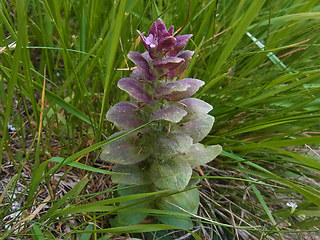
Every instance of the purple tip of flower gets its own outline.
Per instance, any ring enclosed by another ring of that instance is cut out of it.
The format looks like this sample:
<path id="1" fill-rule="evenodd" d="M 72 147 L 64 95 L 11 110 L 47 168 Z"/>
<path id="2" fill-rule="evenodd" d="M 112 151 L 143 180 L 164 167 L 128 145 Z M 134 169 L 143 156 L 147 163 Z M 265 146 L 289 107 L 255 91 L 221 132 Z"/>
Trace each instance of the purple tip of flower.
<path id="1" fill-rule="evenodd" d="M 170 71 L 169 70 L 168 76 L 172 78 L 178 76 L 186 70 L 189 65 L 190 62 L 194 53 L 194 51 L 191 51 L 187 50 L 178 54 L 176 57 L 184 59 L 184 61 L 181 65 L 174 69 Z"/>
<path id="2" fill-rule="evenodd" d="M 149 31 L 149 34 L 152 34 L 154 36 L 159 37 L 157 38 L 161 37 L 162 34 L 167 33 L 167 30 L 165 25 L 163 21 L 159 18 L 152 24 L 152 25 Z"/>
<path id="3" fill-rule="evenodd" d="M 149 50 L 149 44 L 148 46 L 146 38 L 138 29 L 137 31 L 138 33 L 141 39 L 141 40 L 143 43 L 146 49 Z"/>
<path id="4" fill-rule="evenodd" d="M 174 100 L 174 101 L 183 99 L 191 96 L 198 91 L 199 88 L 204 85 L 204 82 L 197 79 L 187 78 L 175 82 L 169 83 L 163 86 L 156 89 L 157 94 L 168 100 Z"/>
<path id="5" fill-rule="evenodd" d="M 184 109 L 190 114 L 195 116 L 193 117 L 198 117 L 211 111 L 213 108 L 210 104 L 206 103 L 206 102 L 196 98 L 187 98 L 180 101 L 182 104 L 187 107 Z"/>
<path id="6" fill-rule="evenodd" d="M 151 115 L 151 120 L 153 121 L 160 120 L 164 120 L 172 122 L 177 123 L 181 121 L 183 117 L 187 115 L 187 113 L 183 108 L 175 106 L 172 106 L 167 108 L 158 110 Z"/>
<path id="7" fill-rule="evenodd" d="M 176 56 L 186 45 L 188 41 L 192 36 L 192 34 L 185 34 L 187 35 L 182 35 L 177 37 L 176 39 L 176 43 L 173 49 L 168 52 L 168 56 Z"/>
<path id="8" fill-rule="evenodd" d="M 138 32 L 143 43 L 145 47 L 149 53 L 152 59 L 160 59 L 167 54 L 169 57 L 173 57 L 177 55 L 186 45 L 188 41 L 192 35 L 190 34 L 182 35 L 175 38 L 173 35 L 173 26 L 167 31 L 166 27 L 164 23 L 161 19 L 157 19 L 152 25 L 150 29 L 148 37 L 145 37 L 139 30 Z"/>
<path id="9" fill-rule="evenodd" d="M 106 119 L 109 121 L 113 122 L 118 128 L 126 130 L 131 130 L 136 128 L 146 123 L 140 116 L 137 105 L 127 102 L 120 102 L 115 105 L 111 108 L 109 110 L 106 115 Z"/>
<path id="10" fill-rule="evenodd" d="M 173 70 L 181 65 L 185 60 L 183 58 L 173 57 L 170 57 L 160 60 L 154 62 L 153 66 L 156 68 L 171 70 Z"/>
<path id="11" fill-rule="evenodd" d="M 118 87 L 123 90 L 130 94 L 130 96 L 141 102 L 147 103 L 151 103 L 153 100 L 151 96 L 146 93 L 140 83 L 136 80 L 132 78 L 121 78 L 118 83 Z"/>
<path id="12" fill-rule="evenodd" d="M 128 56 L 131 61 L 135 63 L 138 68 L 145 77 L 150 80 L 154 80 L 155 78 L 155 76 L 151 74 L 149 64 L 147 60 L 143 55 L 138 52 L 133 52 L 133 51 L 129 53 Z"/>
<path id="13" fill-rule="evenodd" d="M 176 42 L 176 38 L 175 38 L 172 36 L 163 36 L 165 37 L 161 37 L 161 39 L 159 39 L 158 43 L 157 50 L 160 51 L 166 52 L 170 50 L 175 46 Z"/>

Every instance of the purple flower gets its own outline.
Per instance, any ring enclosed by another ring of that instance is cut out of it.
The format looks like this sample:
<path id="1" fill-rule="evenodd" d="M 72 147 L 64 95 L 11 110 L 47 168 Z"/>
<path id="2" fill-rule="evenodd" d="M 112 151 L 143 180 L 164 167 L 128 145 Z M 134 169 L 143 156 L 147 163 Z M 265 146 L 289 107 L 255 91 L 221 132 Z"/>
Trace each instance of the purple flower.
<path id="1" fill-rule="evenodd" d="M 173 57 L 177 55 L 186 45 L 188 41 L 192 35 L 190 34 L 178 36 L 176 39 L 173 35 L 173 26 L 167 30 L 165 25 L 161 19 L 157 19 L 153 24 L 150 29 L 148 37 L 145 37 L 139 30 L 138 32 L 145 47 L 149 53 L 150 57 L 153 59 L 160 59 L 166 55 Z"/>
<path id="2" fill-rule="evenodd" d="M 155 76 L 151 73 L 150 68 L 150 67 L 149 63 L 143 54 L 141 54 L 138 52 L 130 52 L 128 55 L 129 59 L 136 64 L 136 65 L 141 72 L 144 76 L 147 79 L 151 81 L 155 79 Z"/>

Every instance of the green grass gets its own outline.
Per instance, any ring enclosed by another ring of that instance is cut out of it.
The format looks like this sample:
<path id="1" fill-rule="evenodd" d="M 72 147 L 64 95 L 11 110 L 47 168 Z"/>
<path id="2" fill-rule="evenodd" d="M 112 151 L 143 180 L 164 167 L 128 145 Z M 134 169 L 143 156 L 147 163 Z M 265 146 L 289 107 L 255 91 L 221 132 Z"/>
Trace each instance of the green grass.
<path id="1" fill-rule="evenodd" d="M 172 239 L 189 235 L 196 239 L 246 239 L 298 239 L 319 235 L 320 213 L 320 165 L 319 161 L 320 123 L 320 73 L 319 69 L 320 35 L 320 3 L 315 0 L 262 1 L 190 0 L 190 17 L 180 34 L 192 33 L 193 37 L 186 49 L 197 51 L 184 77 L 203 79 L 206 83 L 196 96 L 214 106 L 212 113 L 216 121 L 211 133 L 202 143 L 209 145 L 222 144 L 224 152 L 210 164 L 200 167 L 204 174 L 200 185 L 201 203 L 198 215 L 194 216 L 195 232 L 189 232 L 153 222 L 111 229 L 108 221 L 119 211 L 147 212 L 154 216 L 165 215 L 181 218 L 189 213 L 177 213 L 141 208 L 119 207 L 118 203 L 134 200 L 138 203 L 157 199 L 172 193 L 159 192 L 118 197 L 110 179 L 111 165 L 98 159 L 100 148 L 109 142 L 106 138 L 116 130 L 105 118 L 106 111 L 117 102 L 125 100 L 128 96 L 115 86 L 120 78 L 129 76 L 132 64 L 125 55 L 132 50 L 143 51 L 136 29 L 144 33 L 158 16 L 168 25 L 174 25 L 176 30 L 184 24 L 188 14 L 188 1 L 176 0 L 142 0 L 126 1 L 82 0 L 8 1 L 0 0 L 0 170 L 0 239 L 106 239 L 119 235 L 150 239 Z M 13 125 L 17 130 L 15 134 L 8 132 L 7 124 Z M 290 208 L 286 203 L 297 203 L 297 208 Z"/>

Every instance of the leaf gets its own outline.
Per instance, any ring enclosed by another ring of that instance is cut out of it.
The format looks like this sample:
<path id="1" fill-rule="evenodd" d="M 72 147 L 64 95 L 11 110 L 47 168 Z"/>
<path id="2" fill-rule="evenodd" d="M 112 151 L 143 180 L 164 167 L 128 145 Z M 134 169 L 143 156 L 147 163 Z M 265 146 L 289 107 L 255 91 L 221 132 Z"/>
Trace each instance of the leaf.
<path id="1" fill-rule="evenodd" d="M 138 141 L 138 137 L 137 137 L 133 135 L 129 135 L 119 139 L 118 139 L 112 142 L 105 146 L 104 147 L 100 156 L 101 159 L 105 161 L 126 165 L 127 164 L 134 164 L 142 161 L 146 159 L 150 154 L 149 150 L 145 147 L 143 148 L 139 147 Z M 110 138 L 121 134 L 124 132 L 120 132 L 111 136 Z"/>
<path id="2" fill-rule="evenodd" d="M 180 101 L 185 107 L 185 111 L 186 110 L 190 116 L 188 114 L 188 117 L 189 119 L 201 116 L 202 115 L 209 113 L 213 108 L 210 104 L 206 102 L 196 98 L 187 98 Z"/>
<path id="3" fill-rule="evenodd" d="M 67 165 L 81 169 L 87 170 L 88 171 L 101 173 L 106 174 L 114 174 L 114 173 L 109 171 L 97 168 L 84 164 L 77 162 L 70 162 L 72 163 L 68 163 Z M 65 159 L 60 157 L 54 157 L 48 160 L 50 160 L 51 161 L 61 163 L 65 161 Z"/>
<path id="4" fill-rule="evenodd" d="M 199 88 L 204 85 L 204 82 L 197 79 L 188 78 L 177 81 L 169 83 L 163 86 L 156 89 L 157 94 L 163 98 L 168 100 L 172 100 L 174 101 L 183 99 L 191 96 L 198 91 Z"/>
<path id="5" fill-rule="evenodd" d="M 188 184 L 190 180 L 192 173 L 192 169 L 189 164 L 185 162 L 177 161 L 172 159 L 165 161 L 163 160 L 159 162 L 154 162 L 150 167 L 149 171 L 151 174 L 150 178 L 155 186 L 160 189 L 184 189 Z"/>
<path id="6" fill-rule="evenodd" d="M 179 66 L 168 73 L 169 77 L 174 78 L 172 77 L 176 77 L 185 71 L 189 65 L 190 62 L 194 53 L 194 51 L 191 51 L 187 50 L 178 54 L 177 57 L 184 59 L 184 62 Z"/>
<path id="7" fill-rule="evenodd" d="M 139 224 L 135 225 L 127 226 L 111 228 L 102 229 L 98 229 L 90 232 L 95 233 L 112 233 L 116 234 L 131 233 L 137 233 L 150 232 L 164 230 L 172 230 L 177 228 L 175 227 L 170 225 L 160 224 Z M 89 231 L 81 230 L 77 230 L 78 233 L 82 233 L 87 232 Z"/>
<path id="8" fill-rule="evenodd" d="M 36 224 L 34 225 L 33 225 L 31 229 L 32 235 L 32 239 L 37 240 L 44 240 L 46 239 L 44 234 L 41 230 L 39 226 Z"/>
<path id="9" fill-rule="evenodd" d="M 186 188 L 190 188 L 194 187 L 200 182 L 201 178 L 198 174 L 197 172 L 193 171 L 192 170 L 192 175 L 190 180 Z"/>
<path id="10" fill-rule="evenodd" d="M 131 78 L 121 78 L 118 83 L 118 87 L 122 90 L 123 90 L 130 94 L 130 96 L 141 102 L 148 103 L 152 102 L 153 100 L 151 96 L 146 93 L 142 86 L 138 81 L 138 80 Z"/>
<path id="11" fill-rule="evenodd" d="M 146 79 L 150 80 L 154 80 L 155 78 L 155 76 L 151 74 L 149 64 L 147 60 L 144 56 L 145 55 L 133 51 L 128 54 L 129 59 L 136 65 L 141 72 L 146 78 Z"/>
<path id="12" fill-rule="evenodd" d="M 197 187 L 188 191 L 183 192 L 172 195 L 161 199 L 157 202 L 157 206 L 159 209 L 168 210 L 176 212 L 180 212 L 193 214 L 197 214 L 198 209 L 200 202 L 199 193 Z M 178 227 L 184 229 L 192 229 L 193 227 L 192 221 L 190 217 L 186 218 L 180 217 L 174 215 L 170 216 L 161 216 L 157 217 L 162 223 Z"/>
<path id="13" fill-rule="evenodd" d="M 196 143 L 191 146 L 189 150 L 188 150 L 184 153 L 180 155 L 178 155 L 174 158 L 178 161 L 185 161 L 189 163 L 192 169 L 193 168 L 205 164 L 211 161 L 216 157 L 222 152 L 222 147 L 219 145 L 217 145 L 205 147 L 201 144 L 200 143 Z"/>
<path id="14" fill-rule="evenodd" d="M 123 173 L 121 174 L 116 174 L 112 176 L 112 182 L 118 184 L 127 185 L 142 184 L 150 182 L 148 178 L 147 173 L 140 168 L 138 164 L 127 165 L 115 164 L 113 168 L 113 172 L 118 173 Z"/>
<path id="15" fill-rule="evenodd" d="M 255 0 L 250 2 L 250 5 L 244 14 L 241 18 L 240 22 L 237 24 L 236 28 L 229 39 L 227 40 L 229 40 L 221 52 L 219 56 L 218 60 L 214 66 L 212 72 L 211 78 L 217 74 L 220 69 L 226 62 L 229 56 L 238 43 L 246 32 L 248 28 L 264 4 L 266 0 Z"/>
<path id="16" fill-rule="evenodd" d="M 173 154 L 180 153 L 184 152 L 190 148 L 193 142 L 192 138 L 187 135 L 183 133 L 162 133 L 160 134 L 152 137 L 156 138 L 155 139 L 153 143 L 153 147 L 152 147 L 154 155 L 160 155 L 160 156 Z"/>
<path id="17" fill-rule="evenodd" d="M 126 211 L 121 212 L 120 211 L 114 220 L 110 222 L 113 227 L 126 226 L 131 225 L 138 224 L 146 218 L 148 214 L 146 213 L 141 212 L 137 212 L 131 209 L 138 208 L 150 208 L 150 202 L 145 202 L 128 207 L 126 207 L 125 206 L 137 203 L 145 199 L 136 199 L 138 200 L 134 200 L 120 203 L 120 207 L 125 207 L 125 210 Z M 118 191 L 121 197 L 142 193 L 146 193 L 150 192 L 150 187 L 146 186 L 147 185 L 143 185 L 141 186 L 137 186 L 128 188 L 124 188 Z"/>
<path id="18" fill-rule="evenodd" d="M 162 191 L 152 192 L 151 193 L 150 188 L 147 193 L 135 194 L 130 195 L 121 197 L 111 198 L 103 200 L 92 202 L 85 204 L 79 205 L 81 204 L 73 204 L 62 209 L 57 210 L 52 217 L 52 218 L 61 216 L 65 216 L 69 214 L 73 214 L 87 212 L 85 213 L 92 212 L 109 212 L 111 215 L 111 212 L 115 212 L 121 209 L 122 208 L 116 207 L 114 205 L 119 203 L 126 202 L 139 199 L 142 200 L 147 198 L 156 196 L 156 197 L 160 194 L 164 193 L 168 193 L 168 191 Z"/>
<path id="19" fill-rule="evenodd" d="M 154 62 L 153 66 L 156 68 L 161 69 L 173 70 L 181 65 L 184 61 L 184 59 L 183 58 L 173 57 L 168 57 Z"/>
<path id="20" fill-rule="evenodd" d="M 2 205 L 2 203 L 6 195 L 9 190 L 14 188 L 14 184 L 15 184 L 19 176 L 17 175 L 19 174 L 15 174 L 8 182 L 2 191 L 0 198 L 0 205 Z M 13 188 L 12 186 L 13 184 Z"/>
<path id="21" fill-rule="evenodd" d="M 82 233 L 78 235 L 78 239 L 81 240 L 90 240 L 92 233 L 88 232 L 90 233 Z M 89 231 L 94 230 L 94 225 L 92 224 L 88 224 L 85 229 L 85 231 Z"/>
<path id="22" fill-rule="evenodd" d="M 85 187 L 89 181 L 90 180 L 86 177 L 84 177 L 68 192 L 60 199 L 55 203 L 51 206 L 51 208 L 46 212 L 47 213 L 40 218 L 43 220 L 47 219 L 49 218 L 56 214 L 57 211 L 63 204 L 70 203 L 70 199 L 72 199 L 79 196 L 80 193 Z"/>
<path id="23" fill-rule="evenodd" d="M 170 107 L 163 109 L 158 110 L 154 112 L 151 116 L 151 121 L 162 120 L 164 120 L 176 123 L 180 122 L 185 115 L 187 115 L 187 113 L 183 108 L 176 106 L 170 106 Z"/>
<path id="24" fill-rule="evenodd" d="M 145 122 L 140 115 L 140 113 L 138 110 L 138 106 L 132 103 L 128 102 L 120 102 L 116 104 L 111 108 L 110 108 L 106 115 L 106 119 L 110 121 L 115 124 L 118 128 L 126 130 L 130 130 L 138 127 L 144 124 Z"/>
<path id="25" fill-rule="evenodd" d="M 204 115 L 203 117 L 197 118 L 181 124 L 173 131 L 177 132 L 181 132 L 188 135 L 193 139 L 193 143 L 195 143 L 199 142 L 207 136 L 211 130 L 214 122 L 214 117 L 210 115 Z"/>
<path id="26" fill-rule="evenodd" d="M 45 96 L 48 100 L 53 102 L 61 107 L 71 114 L 75 116 L 81 120 L 89 124 L 91 124 L 91 122 L 90 118 L 83 113 L 78 109 L 73 106 L 60 97 L 54 93 L 47 89 L 45 89 Z M 39 91 L 43 90 L 42 89 L 42 85 L 34 81 L 32 81 L 33 87 Z"/>

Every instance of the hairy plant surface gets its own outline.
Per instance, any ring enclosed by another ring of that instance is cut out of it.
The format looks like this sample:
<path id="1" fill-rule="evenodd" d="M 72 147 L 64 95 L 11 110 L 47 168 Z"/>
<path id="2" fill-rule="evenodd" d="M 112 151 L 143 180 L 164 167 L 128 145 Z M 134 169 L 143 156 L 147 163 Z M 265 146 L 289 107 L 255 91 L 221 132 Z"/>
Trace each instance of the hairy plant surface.
<path id="1" fill-rule="evenodd" d="M 119 88 L 129 93 L 132 102 L 120 102 L 113 106 L 106 114 L 107 120 L 111 121 L 122 131 L 113 135 L 115 136 L 134 129 L 149 122 L 153 122 L 138 133 L 133 133 L 111 143 L 104 147 L 101 157 L 103 160 L 115 163 L 114 171 L 124 173 L 120 175 L 113 175 L 112 179 L 114 183 L 118 183 L 120 187 L 127 185 L 147 184 L 136 188 L 136 193 L 170 189 L 179 190 L 195 186 L 196 181 L 190 181 L 191 177 L 198 175 L 191 170 L 199 165 L 205 164 L 215 158 L 222 150 L 219 145 L 215 145 L 206 147 L 199 142 L 207 136 L 213 125 L 215 118 L 208 114 L 212 109 L 211 105 L 199 99 L 190 97 L 197 92 L 200 87 L 204 85 L 203 81 L 191 78 L 176 80 L 187 68 L 194 52 L 186 50 L 182 52 L 192 34 L 175 37 L 173 33 L 173 26 L 167 30 L 165 25 L 161 19 L 157 19 L 150 28 L 148 38 L 139 32 L 142 41 L 147 51 L 143 53 L 133 52 L 128 53 L 129 59 L 136 64 L 137 68 L 132 73 L 130 78 L 122 78 L 118 83 Z M 171 197 L 164 198 L 153 205 L 159 209 L 180 211 L 179 207 L 196 215 L 198 209 L 199 201 L 197 188 Z M 145 218 L 147 214 L 141 214 L 140 218 L 136 217 L 136 213 L 130 213 L 135 215 L 135 222 L 126 214 L 120 214 L 117 220 L 120 225 L 138 223 Z M 190 221 L 173 219 L 169 217 L 159 217 L 162 222 L 185 228 L 193 227 Z M 133 192 L 131 188 L 127 191 L 119 191 L 120 195 L 128 195 Z"/>

